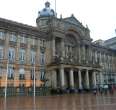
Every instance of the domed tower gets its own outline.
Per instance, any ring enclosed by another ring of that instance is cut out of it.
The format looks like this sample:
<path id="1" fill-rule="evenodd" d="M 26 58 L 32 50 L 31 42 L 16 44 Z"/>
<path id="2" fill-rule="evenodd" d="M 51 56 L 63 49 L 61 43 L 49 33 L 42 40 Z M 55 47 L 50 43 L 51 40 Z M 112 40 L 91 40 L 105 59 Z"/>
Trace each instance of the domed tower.
<path id="1" fill-rule="evenodd" d="M 55 17 L 56 17 L 56 14 L 54 10 L 50 8 L 50 2 L 46 1 L 48 2 L 45 2 L 45 8 L 44 8 L 40 11 L 38 12 L 38 16 L 36 20 L 36 23 L 39 29 L 43 29 L 43 26 L 45 28 L 48 24 L 50 18 Z"/>

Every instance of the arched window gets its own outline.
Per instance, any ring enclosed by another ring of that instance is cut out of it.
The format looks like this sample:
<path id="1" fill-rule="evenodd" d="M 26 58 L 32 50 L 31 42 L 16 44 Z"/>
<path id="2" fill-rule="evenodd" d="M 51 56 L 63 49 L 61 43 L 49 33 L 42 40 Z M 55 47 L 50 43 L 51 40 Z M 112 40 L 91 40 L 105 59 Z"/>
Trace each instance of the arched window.
<path id="1" fill-rule="evenodd" d="M 76 38 L 72 35 L 71 34 L 67 34 L 65 37 L 65 57 L 68 58 L 72 58 L 73 57 L 75 52 L 75 48 L 77 44 Z"/>

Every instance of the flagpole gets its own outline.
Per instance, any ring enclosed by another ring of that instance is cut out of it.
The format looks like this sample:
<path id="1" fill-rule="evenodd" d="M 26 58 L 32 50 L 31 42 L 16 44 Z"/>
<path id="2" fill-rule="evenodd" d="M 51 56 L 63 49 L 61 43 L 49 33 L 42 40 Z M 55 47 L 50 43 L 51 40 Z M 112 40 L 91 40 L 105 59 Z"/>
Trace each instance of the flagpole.
<path id="1" fill-rule="evenodd" d="M 55 13 L 57 17 L 56 10 L 56 0 L 55 1 Z"/>
<path id="2" fill-rule="evenodd" d="M 56 0 L 55 1 L 55 13 L 56 11 Z"/>

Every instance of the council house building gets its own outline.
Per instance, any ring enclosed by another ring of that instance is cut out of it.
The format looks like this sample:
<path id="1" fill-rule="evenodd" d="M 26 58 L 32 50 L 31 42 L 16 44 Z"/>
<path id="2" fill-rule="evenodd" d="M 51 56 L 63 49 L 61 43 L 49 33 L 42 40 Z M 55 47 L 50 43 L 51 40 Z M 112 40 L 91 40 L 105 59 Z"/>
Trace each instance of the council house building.
<path id="1" fill-rule="evenodd" d="M 8 94 L 17 95 L 25 95 L 32 94 L 35 89 L 37 95 L 41 89 L 39 88 L 47 87 L 51 89 L 58 89 L 64 90 L 68 89 L 79 90 L 90 90 L 105 84 L 116 84 L 116 51 L 104 46 L 99 45 L 93 42 L 90 36 L 90 32 L 89 28 L 84 26 L 72 15 L 66 18 L 57 18 L 56 13 L 53 9 L 50 8 L 50 3 L 46 1 L 45 8 L 38 12 L 38 16 L 36 21 L 37 26 L 30 26 L 16 22 L 1 18 L 0 19 L 0 94 L 3 95 L 6 89 Z"/>

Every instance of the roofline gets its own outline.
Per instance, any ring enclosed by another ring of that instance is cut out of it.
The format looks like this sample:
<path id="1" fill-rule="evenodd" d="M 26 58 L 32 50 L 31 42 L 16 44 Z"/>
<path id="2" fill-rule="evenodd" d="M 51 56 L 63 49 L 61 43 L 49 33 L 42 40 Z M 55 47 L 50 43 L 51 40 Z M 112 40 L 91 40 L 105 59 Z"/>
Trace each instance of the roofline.
<path id="1" fill-rule="evenodd" d="M 32 26 L 25 24 L 10 20 L 2 18 L 0 18 L 0 28 L 2 29 L 11 30 L 9 31 L 14 31 L 27 34 L 32 34 L 38 37 L 44 38 L 45 35 L 46 37 L 46 34 L 38 29 L 37 27 Z"/>

